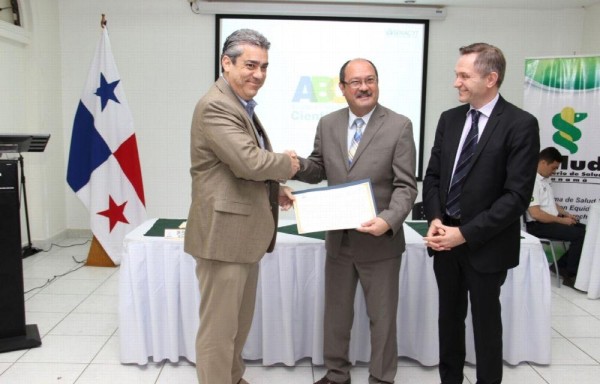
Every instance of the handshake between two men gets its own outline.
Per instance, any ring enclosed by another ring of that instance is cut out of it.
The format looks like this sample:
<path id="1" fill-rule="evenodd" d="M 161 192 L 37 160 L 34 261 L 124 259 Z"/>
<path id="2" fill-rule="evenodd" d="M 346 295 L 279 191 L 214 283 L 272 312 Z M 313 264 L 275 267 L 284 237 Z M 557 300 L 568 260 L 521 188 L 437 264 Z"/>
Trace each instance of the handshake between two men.
<path id="1" fill-rule="evenodd" d="M 293 196 L 291 188 L 285 185 L 281 185 L 279 191 L 278 203 L 282 210 L 285 211 L 289 210 L 293 205 L 294 196 Z M 283 153 L 289 156 L 291 160 L 291 169 L 289 179 L 292 179 L 301 168 L 299 158 L 294 150 L 285 150 Z"/>

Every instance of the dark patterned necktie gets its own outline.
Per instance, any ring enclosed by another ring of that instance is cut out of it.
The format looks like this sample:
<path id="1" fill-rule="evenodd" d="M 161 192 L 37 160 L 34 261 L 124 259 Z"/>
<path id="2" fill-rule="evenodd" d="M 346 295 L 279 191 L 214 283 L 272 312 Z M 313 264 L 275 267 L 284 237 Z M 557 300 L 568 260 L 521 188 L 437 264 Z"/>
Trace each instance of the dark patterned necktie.
<path id="1" fill-rule="evenodd" d="M 472 157 L 474 155 L 478 140 L 478 123 L 481 112 L 474 109 L 470 111 L 472 120 L 470 129 L 463 145 L 452 179 L 452 183 L 449 190 L 446 203 L 446 213 L 451 217 L 456 218 L 460 218 L 461 213 L 460 204 L 460 196 L 463 182 L 470 169 Z"/>

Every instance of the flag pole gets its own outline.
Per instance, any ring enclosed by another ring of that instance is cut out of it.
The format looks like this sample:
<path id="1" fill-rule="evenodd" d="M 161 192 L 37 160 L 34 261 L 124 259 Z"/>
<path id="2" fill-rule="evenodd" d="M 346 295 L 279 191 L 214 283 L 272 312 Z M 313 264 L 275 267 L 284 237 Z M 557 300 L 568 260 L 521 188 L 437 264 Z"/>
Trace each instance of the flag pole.
<path id="1" fill-rule="evenodd" d="M 95 236 L 93 236 L 85 266 L 109 267 L 117 267 Z M 105 29 L 107 22 L 105 15 L 106 14 L 102 14 L 100 25 L 102 29 Z"/>

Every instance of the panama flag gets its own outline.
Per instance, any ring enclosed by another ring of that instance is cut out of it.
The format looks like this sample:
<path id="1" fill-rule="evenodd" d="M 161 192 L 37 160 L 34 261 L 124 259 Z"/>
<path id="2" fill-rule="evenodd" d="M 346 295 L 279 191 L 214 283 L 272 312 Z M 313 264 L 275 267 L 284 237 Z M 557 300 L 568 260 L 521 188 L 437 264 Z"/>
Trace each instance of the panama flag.
<path id="1" fill-rule="evenodd" d="M 136 139 L 132 117 L 116 65 L 112 53 L 107 29 L 104 26 L 88 76 L 84 91 L 78 106 L 74 120 L 66 181 L 90 212 L 90 227 L 94 235 L 114 264 L 120 264 L 123 248 L 124 236 L 144 221 L 146 216 L 144 192 Z"/>

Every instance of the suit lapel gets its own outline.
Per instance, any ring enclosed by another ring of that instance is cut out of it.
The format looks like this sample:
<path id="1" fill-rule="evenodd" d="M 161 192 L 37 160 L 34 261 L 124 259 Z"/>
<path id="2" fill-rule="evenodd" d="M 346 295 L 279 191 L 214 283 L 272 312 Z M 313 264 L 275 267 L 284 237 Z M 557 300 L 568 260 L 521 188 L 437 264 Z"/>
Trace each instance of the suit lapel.
<path id="1" fill-rule="evenodd" d="M 383 124 L 385 115 L 385 111 L 377 106 L 373 113 L 365 129 L 362 137 L 360 141 L 352 163 L 353 164 L 349 166 L 350 170 L 359 160 L 361 155 L 366 149 L 379 130 L 380 130 Z"/>
<path id="2" fill-rule="evenodd" d="M 250 120 L 242 104 L 229 85 L 222 76 L 216 82 L 217 88 L 227 97 L 230 102 L 232 107 L 240 114 L 242 114 L 247 117 L 247 121 L 250 122 Z"/>
<path id="3" fill-rule="evenodd" d="M 260 147 L 259 141 L 257 135 L 256 128 L 253 121 L 251 120 L 238 97 L 235 94 L 229 85 L 222 76 L 217 80 L 216 85 L 223 94 L 228 97 L 231 102 L 233 108 L 244 118 L 246 122 L 245 126 L 247 131 L 253 138 L 256 144 L 256 145 Z M 255 113 L 254 115 L 254 119 L 262 130 L 265 137 L 265 147 L 270 148 L 270 144 L 271 143 L 267 144 L 266 134 Z"/>
<path id="4" fill-rule="evenodd" d="M 349 113 L 349 109 L 345 107 L 338 115 L 338 120 L 334 124 L 334 138 L 333 142 L 339 143 L 339 148 L 340 154 L 339 158 L 344 160 L 345 165 L 347 170 L 349 170 L 348 159 L 348 148 L 347 143 L 349 131 L 348 129 Z"/>
<path id="5" fill-rule="evenodd" d="M 454 165 L 457 155 L 459 145 L 462 134 L 466 122 L 467 114 L 468 109 L 469 111 L 469 107 L 467 104 L 464 108 L 459 109 L 458 114 L 456 118 L 451 119 L 451 121 L 456 121 L 449 130 L 447 134 L 448 135 L 447 140 L 449 150 L 449 154 L 446 165 L 447 172 L 449 176 L 448 181 L 448 185 L 451 181 L 451 178 L 453 173 Z"/>
<path id="6" fill-rule="evenodd" d="M 262 132 L 263 139 L 265 147 L 266 150 L 271 151 L 272 151 L 272 147 L 269 139 L 267 134 L 260 121 L 255 112 L 253 118 L 255 126 L 255 129 L 252 130 L 258 145 L 258 139 L 256 136 L 258 131 Z"/>
<path id="7" fill-rule="evenodd" d="M 501 116 L 504 109 L 505 103 L 504 99 L 500 97 L 491 113 L 482 135 L 476 147 L 476 151 L 473 158 L 473 166 L 475 165 L 480 155 L 483 151 L 490 139 L 498 129 L 497 127 L 501 120 Z"/>
<path id="8" fill-rule="evenodd" d="M 464 108 L 457 109 L 457 116 L 450 119 L 450 121 L 456 121 L 456 124 L 451 127 L 446 134 L 447 138 L 446 142 L 449 153 L 445 167 L 448 177 L 447 184 L 445 190 L 447 192 L 450 185 L 453 174 L 454 165 L 456 158 L 462 134 L 466 121 L 469 105 L 465 103 Z M 497 131 L 497 126 L 501 120 L 501 115 L 504 109 L 505 102 L 501 95 L 489 118 L 483 133 L 478 142 L 475 153 L 473 156 L 471 166 L 466 176 L 467 177 L 477 165 L 477 161 L 495 131 Z"/>

